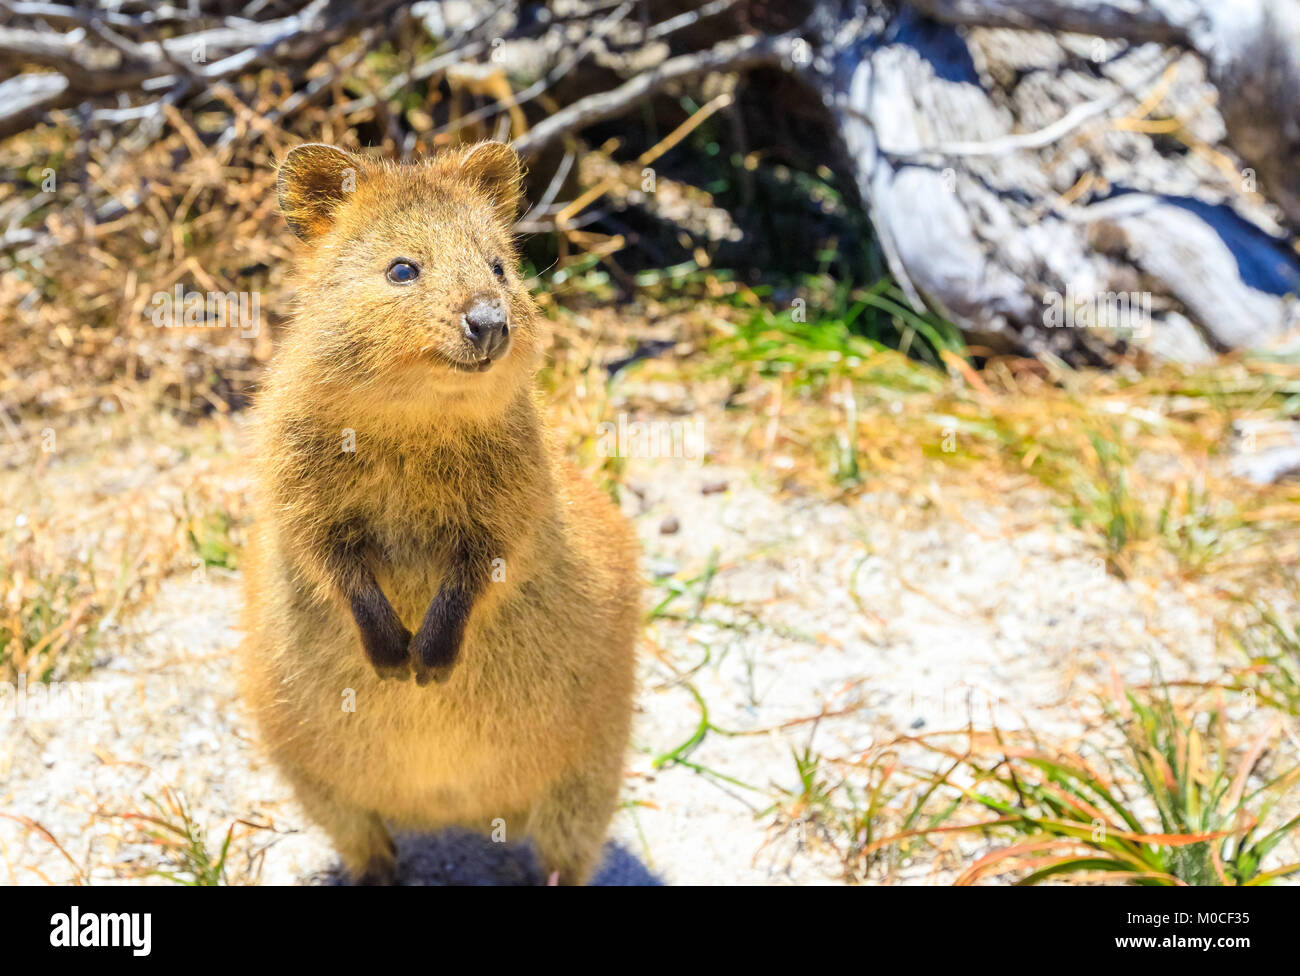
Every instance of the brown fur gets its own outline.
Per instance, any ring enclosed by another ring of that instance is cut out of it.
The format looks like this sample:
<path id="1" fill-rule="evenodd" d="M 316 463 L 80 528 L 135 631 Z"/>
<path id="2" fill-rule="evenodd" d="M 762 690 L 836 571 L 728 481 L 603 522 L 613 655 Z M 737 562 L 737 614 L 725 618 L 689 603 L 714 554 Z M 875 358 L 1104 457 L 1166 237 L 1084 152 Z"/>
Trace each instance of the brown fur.
<path id="1" fill-rule="evenodd" d="M 596 860 L 617 799 L 630 720 L 639 592 L 635 536 L 616 508 L 563 460 L 542 422 L 531 384 L 539 347 L 539 315 L 519 279 L 509 231 L 519 199 L 520 165 L 511 148 L 484 142 L 409 166 L 365 161 L 328 146 L 298 146 L 280 168 L 281 207 L 304 244 L 295 316 L 257 401 L 255 437 L 258 520 L 246 571 L 246 639 L 241 649 L 245 692 L 273 757 L 311 815 L 331 834 L 350 873 L 371 880 L 391 879 L 395 858 L 385 823 L 419 830 L 457 824 L 488 830 L 503 820 L 507 840 L 533 839 L 544 869 L 567 883 L 584 883 Z M 510 337 L 509 351 L 483 373 L 453 368 L 476 360 L 460 318 L 473 301 L 504 302 Z M 408 284 L 391 284 L 385 273 L 397 256 L 418 264 L 420 277 Z"/>

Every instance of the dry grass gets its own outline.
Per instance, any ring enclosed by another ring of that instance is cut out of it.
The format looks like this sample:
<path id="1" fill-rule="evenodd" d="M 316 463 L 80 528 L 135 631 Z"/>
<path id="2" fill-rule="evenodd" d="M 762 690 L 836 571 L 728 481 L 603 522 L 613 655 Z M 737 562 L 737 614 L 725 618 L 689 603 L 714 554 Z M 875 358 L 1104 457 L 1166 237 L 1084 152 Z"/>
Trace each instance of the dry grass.
<path id="1" fill-rule="evenodd" d="M 0 490 L 10 502 L 0 532 L 0 557 L 4 565 L 4 588 L 0 595 L 0 680 L 12 680 L 19 672 L 44 681 L 82 674 L 94 663 L 96 634 L 148 598 L 163 578 L 176 572 L 203 573 L 212 565 L 230 565 L 223 555 L 239 547 L 246 507 L 246 486 L 238 472 L 237 429 L 227 420 L 214 420 L 198 426 L 182 424 L 169 414 L 106 418 L 97 426 L 77 425 L 55 433 L 55 450 L 34 460 L 31 467 L 0 471 Z"/>
<path id="2" fill-rule="evenodd" d="M 770 311 L 758 297 L 739 289 L 692 333 L 678 335 L 678 355 L 642 364 L 634 383 L 643 391 L 661 382 L 688 385 L 697 409 L 726 411 L 737 449 L 780 481 L 833 494 L 896 490 L 927 506 L 944 503 L 930 488 L 988 500 L 1027 485 L 1046 488 L 1077 524 L 1095 533 L 1098 555 L 1115 575 L 1169 575 L 1185 579 L 1212 578 L 1218 586 L 1242 595 L 1260 587 L 1286 585 L 1300 561 L 1300 484 L 1293 480 L 1263 487 L 1244 481 L 1229 471 L 1238 427 L 1286 420 L 1300 397 L 1300 363 L 1231 358 L 1195 370 L 1166 365 L 1122 363 L 1114 370 L 1077 371 L 1035 360 L 995 359 L 976 372 L 965 359 L 943 350 L 944 372 L 858 337 L 833 315 L 801 325 Z"/>

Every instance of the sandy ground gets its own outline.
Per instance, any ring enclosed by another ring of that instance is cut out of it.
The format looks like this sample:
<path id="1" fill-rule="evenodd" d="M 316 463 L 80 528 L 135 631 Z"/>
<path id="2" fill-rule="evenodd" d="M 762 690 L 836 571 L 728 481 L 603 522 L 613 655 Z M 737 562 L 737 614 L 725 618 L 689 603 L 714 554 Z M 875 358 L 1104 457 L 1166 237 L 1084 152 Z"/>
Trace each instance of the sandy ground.
<path id="1" fill-rule="evenodd" d="M 660 604 L 675 583 L 679 593 L 647 627 L 636 727 L 629 755 L 624 808 L 615 816 L 606 862 L 595 880 L 602 884 L 834 883 L 843 879 L 840 863 L 823 845 L 798 843 L 797 833 L 773 831 L 773 806 L 797 786 L 796 750 L 849 758 L 899 733 L 982 724 L 1069 738 L 1083 730 L 1079 703 L 1112 672 L 1137 683 L 1149 679 L 1155 662 L 1169 680 L 1211 677 L 1217 652 L 1199 592 L 1109 577 L 1087 542 L 1029 490 L 993 508 L 947 500 L 937 485 L 908 500 L 874 495 L 833 503 L 777 493 L 751 472 L 681 459 L 628 462 L 626 504 L 646 547 L 647 608 Z M 11 883 L 159 881 L 178 864 L 143 833 L 151 801 L 180 797 L 212 851 L 235 824 L 227 875 L 233 882 L 337 883 L 337 861 L 324 835 L 307 821 L 259 749 L 235 692 L 233 673 L 240 586 L 234 573 L 213 570 L 170 579 L 145 611 L 115 625 L 100 641 L 85 708 L 59 718 L 1 717 L 0 727 L 0 880 Z M 405 883 L 516 882 L 536 879 L 529 854 L 466 835 L 402 839 L 399 866 Z M 938 859 L 905 865 L 890 877 L 894 883 L 942 883 L 953 878 L 954 863 Z M 680 762 L 655 761 L 693 739 L 705 706 L 710 728 Z M 960 862 L 981 852 L 980 842 L 961 841 L 952 852 Z"/>

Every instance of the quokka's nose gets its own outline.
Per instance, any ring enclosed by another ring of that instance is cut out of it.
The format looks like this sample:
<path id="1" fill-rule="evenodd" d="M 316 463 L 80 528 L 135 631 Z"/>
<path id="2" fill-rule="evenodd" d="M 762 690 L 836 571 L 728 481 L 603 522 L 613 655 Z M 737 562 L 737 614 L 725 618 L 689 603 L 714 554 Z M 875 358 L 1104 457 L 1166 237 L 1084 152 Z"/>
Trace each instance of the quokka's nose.
<path id="1" fill-rule="evenodd" d="M 507 317 L 503 304 L 498 300 L 479 299 L 473 302 L 462 317 L 465 335 L 485 357 L 490 357 L 504 345 L 508 337 Z"/>

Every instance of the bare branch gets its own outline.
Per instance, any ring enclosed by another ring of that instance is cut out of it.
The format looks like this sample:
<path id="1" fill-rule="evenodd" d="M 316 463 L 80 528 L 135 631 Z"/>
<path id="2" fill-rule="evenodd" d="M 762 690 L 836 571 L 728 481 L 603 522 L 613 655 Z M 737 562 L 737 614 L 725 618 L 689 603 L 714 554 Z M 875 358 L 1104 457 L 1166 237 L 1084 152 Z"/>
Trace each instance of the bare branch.
<path id="1" fill-rule="evenodd" d="M 708 50 L 668 59 L 657 67 L 636 76 L 614 89 L 589 95 L 547 118 L 517 140 L 513 144 L 522 155 L 535 155 L 562 135 L 617 115 L 674 82 L 691 79 L 716 72 L 741 71 L 765 65 L 776 65 L 789 59 L 798 35 L 791 33 L 772 37 L 744 37 L 721 42 Z"/>
<path id="2" fill-rule="evenodd" d="M 67 106 L 75 101 L 75 96 L 71 93 L 67 78 L 57 73 L 34 73 L 20 75 L 0 82 L 0 105 L 4 106 L 0 116 L 0 138 L 6 138 L 15 133 L 23 131 L 38 123 L 50 110 Z"/>
<path id="3" fill-rule="evenodd" d="M 1137 42 L 1153 41 L 1170 44 L 1187 44 L 1198 14 L 1194 6 L 1178 0 L 1146 0 L 1136 3 L 1119 0 L 910 0 L 911 5 L 933 19 L 954 25 L 1064 31 Z"/>

